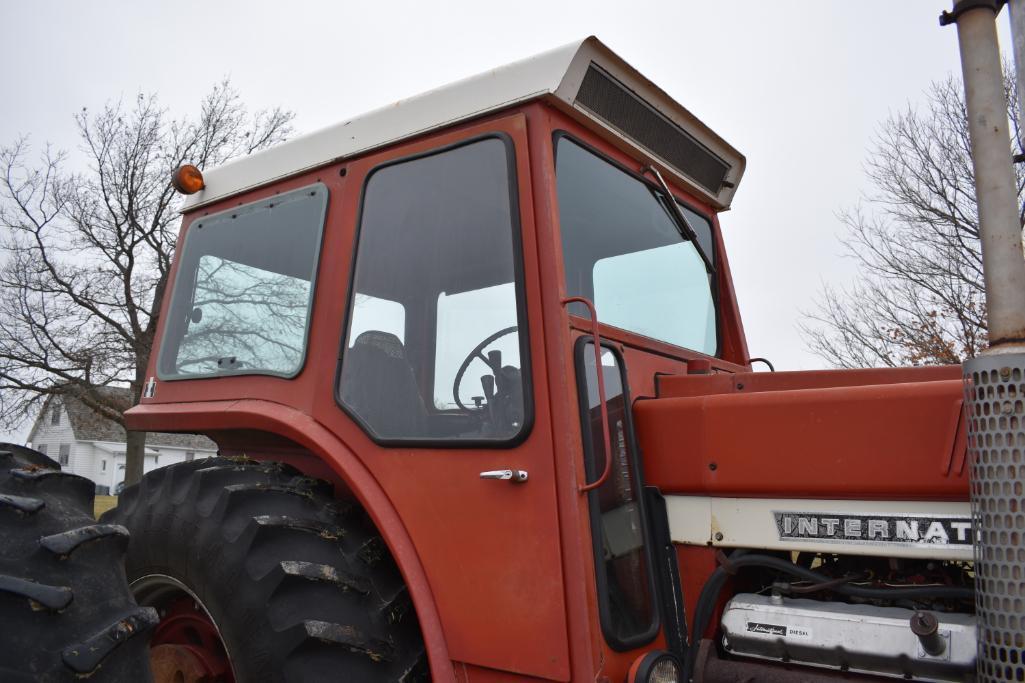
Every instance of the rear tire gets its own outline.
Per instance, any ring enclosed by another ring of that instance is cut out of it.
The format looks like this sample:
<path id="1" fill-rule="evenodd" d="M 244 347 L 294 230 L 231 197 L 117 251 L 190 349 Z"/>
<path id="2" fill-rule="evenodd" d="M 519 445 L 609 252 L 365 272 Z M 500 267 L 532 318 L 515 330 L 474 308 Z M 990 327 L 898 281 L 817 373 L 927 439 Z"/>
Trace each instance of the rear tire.
<path id="1" fill-rule="evenodd" d="M 60 465 L 35 450 L 0 442 L 0 681 L 150 681 L 147 641 L 149 630 L 157 621 L 156 611 L 136 605 L 126 579 L 122 563 L 129 533 L 121 526 L 97 523 L 93 516 L 94 484 L 88 479 L 60 471 Z"/>
<path id="2" fill-rule="evenodd" d="M 382 539 L 359 506 L 334 499 L 331 485 L 305 476 L 287 465 L 221 458 L 178 463 L 149 473 L 138 486 L 127 487 L 116 508 L 103 515 L 103 521 L 125 525 L 131 533 L 126 570 L 140 603 L 159 607 L 187 595 L 210 618 L 227 653 L 235 680 L 241 683 L 280 681 L 423 681 L 429 679 L 424 647 L 412 603 L 401 577 Z M 160 644 L 163 623 L 157 630 L 153 645 Z"/>

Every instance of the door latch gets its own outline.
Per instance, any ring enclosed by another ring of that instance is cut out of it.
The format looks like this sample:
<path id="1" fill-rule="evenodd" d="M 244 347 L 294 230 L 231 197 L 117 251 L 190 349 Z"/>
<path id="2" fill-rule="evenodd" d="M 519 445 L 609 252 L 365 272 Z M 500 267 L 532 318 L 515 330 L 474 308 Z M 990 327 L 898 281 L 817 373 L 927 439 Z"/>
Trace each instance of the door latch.
<path id="1" fill-rule="evenodd" d="M 506 469 L 502 470 L 486 471 L 480 473 L 480 479 L 508 480 L 514 483 L 522 483 L 528 481 L 528 472 L 524 470 L 512 469 Z"/>

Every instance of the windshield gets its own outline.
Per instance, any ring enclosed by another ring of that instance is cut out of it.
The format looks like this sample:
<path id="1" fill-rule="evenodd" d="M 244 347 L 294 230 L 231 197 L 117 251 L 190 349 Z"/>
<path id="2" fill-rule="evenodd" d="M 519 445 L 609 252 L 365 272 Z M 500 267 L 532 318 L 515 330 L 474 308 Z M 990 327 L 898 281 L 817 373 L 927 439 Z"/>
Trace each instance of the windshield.
<path id="1" fill-rule="evenodd" d="M 304 358 L 310 308 L 328 192 L 320 183 L 211 216 L 198 219 L 190 226 L 182 251 L 159 360 L 159 377 L 166 379 L 225 374 L 266 374 L 292 376 L 299 372 Z"/>
<path id="2" fill-rule="evenodd" d="M 718 350 L 715 301 L 712 286 L 714 275 L 708 273 L 696 246 L 684 238 L 663 197 L 649 185 L 563 136 L 557 142 L 557 186 L 567 294 L 593 300 L 600 322 L 713 356 Z M 714 262 L 713 244 L 710 220 L 687 207 L 680 205 L 706 252 Z M 586 309 L 576 303 L 570 312 L 586 318 Z"/>

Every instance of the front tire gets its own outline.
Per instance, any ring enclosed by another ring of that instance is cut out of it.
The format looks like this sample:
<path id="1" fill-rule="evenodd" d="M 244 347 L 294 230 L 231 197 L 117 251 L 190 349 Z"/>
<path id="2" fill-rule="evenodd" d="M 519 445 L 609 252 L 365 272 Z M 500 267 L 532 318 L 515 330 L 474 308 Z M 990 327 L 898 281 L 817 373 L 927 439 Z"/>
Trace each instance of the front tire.
<path id="1" fill-rule="evenodd" d="M 140 484 L 126 489 L 117 507 L 104 515 L 103 521 L 124 525 L 131 533 L 126 570 L 140 603 L 158 608 L 164 618 L 153 636 L 155 669 L 160 677 L 156 653 L 162 644 L 190 648 L 213 678 L 242 683 L 280 681 L 421 681 L 429 679 L 423 643 L 410 597 L 383 541 L 358 505 L 333 499 L 331 484 L 306 477 L 287 465 L 221 458 L 179 463 L 149 473 Z M 218 656 L 231 666 L 216 674 Z"/>

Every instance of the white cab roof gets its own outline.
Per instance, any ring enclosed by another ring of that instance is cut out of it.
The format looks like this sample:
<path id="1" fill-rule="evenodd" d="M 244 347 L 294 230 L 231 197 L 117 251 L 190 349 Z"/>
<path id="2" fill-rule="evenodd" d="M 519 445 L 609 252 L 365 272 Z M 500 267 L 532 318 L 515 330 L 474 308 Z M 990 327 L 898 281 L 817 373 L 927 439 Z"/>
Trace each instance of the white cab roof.
<path id="1" fill-rule="evenodd" d="M 591 37 L 422 94 L 280 144 L 216 168 L 204 170 L 205 189 L 185 199 L 184 212 L 243 191 L 351 157 L 424 133 L 542 97 L 638 158 L 649 161 L 719 209 L 728 208 L 744 171 L 745 157 L 595 38 Z"/>

